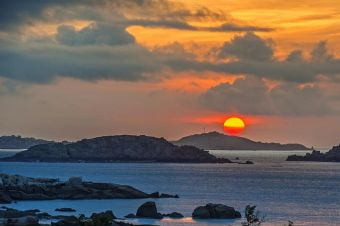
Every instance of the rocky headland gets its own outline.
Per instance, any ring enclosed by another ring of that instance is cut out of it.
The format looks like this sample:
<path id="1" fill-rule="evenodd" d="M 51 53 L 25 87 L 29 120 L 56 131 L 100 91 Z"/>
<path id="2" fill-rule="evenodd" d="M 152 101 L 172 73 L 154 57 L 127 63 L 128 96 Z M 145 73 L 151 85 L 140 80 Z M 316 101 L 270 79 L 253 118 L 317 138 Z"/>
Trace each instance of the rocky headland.
<path id="1" fill-rule="evenodd" d="M 62 182 L 57 179 L 41 178 L 33 178 L 16 175 L 0 174 L 0 203 L 11 203 L 12 201 L 27 200 L 42 200 L 65 199 L 131 199 L 154 198 L 178 198 L 178 195 L 160 194 L 157 192 L 150 194 L 141 191 L 130 186 L 117 184 L 86 182 L 79 177 L 71 177 L 68 181 Z"/>
<path id="2" fill-rule="evenodd" d="M 17 161 L 28 162 L 32 161 L 49 162 L 159 162 L 190 163 L 230 163 L 231 161 L 227 159 L 221 159 L 216 157 L 201 149 L 191 146 L 177 146 L 169 142 L 163 138 L 158 138 L 147 136 L 118 135 L 120 136 L 109 136 L 86 139 L 72 143 L 50 143 L 38 145 L 31 147 L 27 150 L 16 154 L 10 157 L 0 159 L 0 161 Z"/>
<path id="3" fill-rule="evenodd" d="M 287 161 L 307 161 L 326 162 L 340 162 L 340 145 L 336 146 L 335 146 L 327 152 L 326 153 L 322 153 L 319 151 L 313 150 L 312 153 L 305 153 L 307 154 L 303 156 L 293 155 L 288 156 Z"/>

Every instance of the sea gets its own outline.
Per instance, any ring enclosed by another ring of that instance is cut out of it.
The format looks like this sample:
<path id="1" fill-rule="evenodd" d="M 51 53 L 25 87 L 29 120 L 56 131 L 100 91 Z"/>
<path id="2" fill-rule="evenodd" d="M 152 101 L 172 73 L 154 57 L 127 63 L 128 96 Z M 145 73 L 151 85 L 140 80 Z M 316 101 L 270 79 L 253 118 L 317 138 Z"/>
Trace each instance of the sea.
<path id="1" fill-rule="evenodd" d="M 291 154 L 305 155 L 306 151 L 241 151 L 213 150 L 209 153 L 241 162 L 248 160 L 254 161 L 254 165 L 236 164 L 181 164 L 159 163 L 30 163 L 12 162 L 8 163 L 0 162 L 0 172 L 35 177 L 41 177 L 58 178 L 64 181 L 73 176 L 80 176 L 85 180 L 99 182 L 106 182 L 130 185 L 149 193 L 157 191 L 170 194 L 177 194 L 181 197 L 177 199 L 98 200 L 63 200 L 41 201 L 20 201 L 5 206 L 22 210 L 37 209 L 56 215 L 61 214 L 53 211 L 57 208 L 68 207 L 78 210 L 75 214 L 84 214 L 88 216 L 94 212 L 112 210 L 117 217 L 121 218 L 130 213 L 136 213 L 137 208 L 148 200 L 154 200 L 160 213 L 181 212 L 185 217 L 181 219 L 173 219 L 165 218 L 161 220 L 140 219 L 129 221 L 133 223 L 171 226 L 189 226 L 193 225 L 202 226 L 225 225 L 240 226 L 244 219 L 232 220 L 192 220 L 191 215 L 195 207 L 209 203 L 219 203 L 231 206 L 243 213 L 246 205 L 256 205 L 260 215 L 264 217 L 266 226 L 281 226 L 287 224 L 288 220 L 293 221 L 295 226 L 340 226 L 340 163 L 294 162 L 285 162 L 286 157 Z M 0 150 L 0 156 L 9 156 L 21 150 Z"/>

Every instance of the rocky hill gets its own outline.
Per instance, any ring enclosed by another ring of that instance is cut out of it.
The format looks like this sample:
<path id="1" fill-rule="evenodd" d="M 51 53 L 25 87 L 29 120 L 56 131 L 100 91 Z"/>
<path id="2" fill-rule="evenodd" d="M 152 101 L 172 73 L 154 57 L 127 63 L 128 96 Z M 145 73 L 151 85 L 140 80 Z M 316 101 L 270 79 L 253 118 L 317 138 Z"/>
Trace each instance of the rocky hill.
<path id="1" fill-rule="evenodd" d="M 151 162 L 179 162 L 202 163 L 222 163 L 231 162 L 227 159 L 219 159 L 205 151 L 192 146 L 177 146 L 167 141 L 163 138 L 159 138 L 144 136 L 118 135 L 120 136 L 109 136 L 86 139 L 73 143 L 66 144 L 64 143 L 48 143 L 34 146 L 25 151 L 18 153 L 14 156 L 0 159 L 0 161 L 31 161 L 54 162 L 77 162 L 81 161 L 90 162 L 113 162 L 117 161 L 132 162 L 138 161 Z"/>
<path id="2" fill-rule="evenodd" d="M 288 156 L 287 161 L 308 161 L 327 162 L 340 162 L 340 143 L 338 146 L 334 146 L 332 149 L 325 153 L 321 153 L 320 151 L 313 150 L 313 152 L 311 153 L 307 153 L 306 155 L 302 156 L 294 155 Z"/>
<path id="3" fill-rule="evenodd" d="M 32 146 L 34 146 L 40 144 L 50 143 L 51 141 L 44 140 L 40 139 L 30 138 L 23 138 L 25 137 L 10 135 L 12 136 L 1 136 L 0 139 L 0 149 L 26 149 Z"/>
<path id="4" fill-rule="evenodd" d="M 177 141 L 172 141 L 176 145 L 192 145 L 202 149 L 211 150 L 308 150 L 308 148 L 303 145 L 299 144 L 289 144 L 271 143 L 257 142 L 246 138 L 234 136 L 230 136 L 226 135 L 216 132 L 208 132 L 210 133 L 197 134 L 181 138 L 181 139 Z"/>

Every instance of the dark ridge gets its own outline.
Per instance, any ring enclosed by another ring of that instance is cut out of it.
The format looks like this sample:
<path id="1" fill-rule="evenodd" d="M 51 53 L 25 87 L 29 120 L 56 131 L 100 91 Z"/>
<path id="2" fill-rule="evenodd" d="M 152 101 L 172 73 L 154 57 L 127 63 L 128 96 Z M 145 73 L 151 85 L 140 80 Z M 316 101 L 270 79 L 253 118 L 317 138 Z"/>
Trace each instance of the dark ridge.
<path id="1" fill-rule="evenodd" d="M 27 138 L 19 136 L 12 135 L 10 136 L 1 136 L 0 139 L 0 149 L 26 149 L 33 146 L 41 144 L 51 143 L 53 141 L 49 141 L 41 139 L 31 138 Z"/>
<path id="2" fill-rule="evenodd" d="M 210 133 L 196 134 L 184 137 L 176 141 L 171 142 L 176 145 L 192 145 L 202 149 L 211 150 L 309 150 L 306 146 L 299 144 L 289 144 L 271 143 L 257 142 L 243 137 L 231 136 L 226 135 L 216 132 L 208 132 Z"/>
<path id="3" fill-rule="evenodd" d="M 186 145 L 182 146 L 177 146 L 169 142 L 163 138 L 158 138 L 146 136 L 117 135 L 119 136 L 108 136 L 86 139 L 73 143 L 52 143 L 42 144 L 31 147 L 27 150 L 16 154 L 10 157 L 0 159 L 0 161 L 14 161 L 29 162 L 33 161 L 50 162 L 156 162 L 201 163 L 230 163 L 231 161 L 227 159 L 221 159 L 214 156 L 205 151 L 195 147 Z"/>

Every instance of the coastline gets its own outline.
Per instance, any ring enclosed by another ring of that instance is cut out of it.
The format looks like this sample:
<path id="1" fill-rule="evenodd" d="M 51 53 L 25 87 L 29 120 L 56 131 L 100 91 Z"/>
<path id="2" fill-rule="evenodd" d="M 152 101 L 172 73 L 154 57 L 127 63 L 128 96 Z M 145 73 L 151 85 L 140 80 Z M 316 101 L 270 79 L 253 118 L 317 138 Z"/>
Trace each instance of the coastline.
<path id="1" fill-rule="evenodd" d="M 337 204 L 328 195 L 335 196 L 339 193 L 335 188 L 338 183 L 340 168 L 339 164 L 329 163 L 303 162 L 296 163 L 292 162 L 285 162 L 282 156 L 286 152 L 264 152 L 265 156 L 253 155 L 257 153 L 252 151 L 244 153 L 252 154 L 244 157 L 240 156 L 240 160 L 253 159 L 256 165 L 220 164 L 142 163 L 82 163 L 74 165 L 73 163 L 37 163 L 27 162 L 23 163 L 9 162 L 0 163 L 0 171 L 6 173 L 37 177 L 51 177 L 66 180 L 71 176 L 81 176 L 88 181 L 103 182 L 108 182 L 131 185 L 140 190 L 150 193 L 157 190 L 172 194 L 179 193 L 180 199 L 163 199 L 155 200 L 161 212 L 174 211 L 184 214 L 184 219 L 170 219 L 166 218 L 161 221 L 148 219 L 131 220 L 135 224 L 160 224 L 164 226 L 181 226 L 194 225 L 201 226 L 224 225 L 240 225 L 241 221 L 237 220 L 192 220 L 190 216 L 195 207 L 210 202 L 228 204 L 242 211 L 247 204 L 257 204 L 260 211 L 267 217 L 268 226 L 281 226 L 288 222 L 279 219 L 291 219 L 298 225 L 302 224 L 312 226 L 337 226 L 339 220 Z M 146 200 L 121 200 L 61 200 L 39 201 L 23 201 L 5 206 L 21 210 L 36 209 L 46 210 L 53 216 L 55 208 L 70 207 L 77 210 L 76 214 L 84 214 L 89 217 L 93 212 L 104 212 L 111 209 L 119 218 L 123 218 L 126 214 L 135 212 L 137 207 Z M 192 184 L 198 185 L 192 190 Z M 294 212 L 290 211 L 293 206 Z"/>

